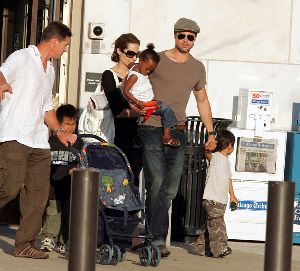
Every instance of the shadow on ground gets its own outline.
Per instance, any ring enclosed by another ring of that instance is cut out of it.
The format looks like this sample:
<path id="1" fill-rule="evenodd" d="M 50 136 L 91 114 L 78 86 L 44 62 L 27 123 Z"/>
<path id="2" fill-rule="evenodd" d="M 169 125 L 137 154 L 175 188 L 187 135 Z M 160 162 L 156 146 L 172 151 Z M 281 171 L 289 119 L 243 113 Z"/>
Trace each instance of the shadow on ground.
<path id="1" fill-rule="evenodd" d="M 1 231 L 0 240 L 0 250 L 1 250 L 6 254 L 12 255 L 14 251 L 14 246 L 11 244 L 10 244 L 8 239 L 10 239 L 14 240 L 16 232 L 16 229 L 8 227 L 5 225 L 0 225 L 0 233 Z"/>

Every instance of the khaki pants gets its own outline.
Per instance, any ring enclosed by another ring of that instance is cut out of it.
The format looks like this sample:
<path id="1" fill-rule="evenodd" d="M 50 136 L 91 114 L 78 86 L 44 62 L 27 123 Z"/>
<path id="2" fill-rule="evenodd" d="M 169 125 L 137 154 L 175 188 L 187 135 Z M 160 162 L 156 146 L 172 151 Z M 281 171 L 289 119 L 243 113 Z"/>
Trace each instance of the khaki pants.
<path id="1" fill-rule="evenodd" d="M 20 251 L 25 247 L 33 243 L 38 235 L 42 225 L 42 217 L 48 198 L 50 181 L 50 167 L 51 161 L 50 154 L 50 150 L 46 149 L 31 148 L 14 141 L 0 143 L 0 209 L 11 200 L 15 198 L 20 191 L 20 209 L 21 215 L 19 228 L 16 234 L 15 243 L 16 251 Z"/>
<path id="2" fill-rule="evenodd" d="M 65 244 L 68 242 L 69 228 L 69 219 L 70 199 L 63 200 L 49 200 L 47 207 L 45 211 L 45 216 L 46 216 L 44 221 L 43 228 L 40 235 L 41 235 L 42 239 L 49 237 L 55 240 L 55 242 L 61 244 Z"/>

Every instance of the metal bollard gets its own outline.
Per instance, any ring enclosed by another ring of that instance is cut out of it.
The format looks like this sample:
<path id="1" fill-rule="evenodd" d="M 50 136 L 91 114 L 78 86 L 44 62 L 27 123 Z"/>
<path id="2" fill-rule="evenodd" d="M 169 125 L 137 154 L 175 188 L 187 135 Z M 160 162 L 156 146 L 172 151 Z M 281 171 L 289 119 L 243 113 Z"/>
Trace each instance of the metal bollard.
<path id="1" fill-rule="evenodd" d="M 98 217 L 98 189 L 99 171 L 94 169 L 75 169 L 72 174 L 71 204 L 70 223 L 69 257 L 68 271 L 95 271 L 96 265 L 96 245 L 97 239 Z"/>
<path id="2" fill-rule="evenodd" d="M 291 182 L 275 182 L 271 181 L 268 185 L 268 207 L 267 216 L 266 239 L 265 250 L 264 271 L 291 271 L 292 242 L 293 225 L 294 213 L 294 205 L 295 183 Z"/>

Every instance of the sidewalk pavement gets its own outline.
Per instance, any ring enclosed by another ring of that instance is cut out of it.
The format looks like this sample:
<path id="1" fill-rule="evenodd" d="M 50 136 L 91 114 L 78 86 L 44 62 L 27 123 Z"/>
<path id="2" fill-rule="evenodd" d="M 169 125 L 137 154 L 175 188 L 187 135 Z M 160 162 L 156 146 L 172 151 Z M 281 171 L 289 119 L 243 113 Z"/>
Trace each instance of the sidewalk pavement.
<path id="1" fill-rule="evenodd" d="M 250 242 L 232 241 L 228 244 L 233 250 L 232 254 L 224 258 L 211 258 L 193 255 L 188 253 L 188 245 L 181 243 L 171 243 L 170 249 L 171 255 L 167 258 L 161 260 L 159 267 L 148 267 L 154 270 L 179 271 L 187 270 L 192 271 L 222 271 L 226 270 L 235 271 L 263 271 L 264 267 L 264 243 Z M 52 270 L 59 271 L 68 271 L 68 261 L 62 256 L 55 252 L 50 252 L 50 258 L 45 260 L 40 260 L 12 257 L 14 240 L 16 229 L 11 227 L 4 226 L 0 226 L 0 271 L 48 271 Z M 140 266 L 138 254 L 127 252 L 125 261 L 120 263 L 116 266 L 96 264 L 96 270 L 108 270 L 129 271 L 142 270 L 147 267 Z M 300 271 L 300 245 L 293 245 L 292 271 Z"/>

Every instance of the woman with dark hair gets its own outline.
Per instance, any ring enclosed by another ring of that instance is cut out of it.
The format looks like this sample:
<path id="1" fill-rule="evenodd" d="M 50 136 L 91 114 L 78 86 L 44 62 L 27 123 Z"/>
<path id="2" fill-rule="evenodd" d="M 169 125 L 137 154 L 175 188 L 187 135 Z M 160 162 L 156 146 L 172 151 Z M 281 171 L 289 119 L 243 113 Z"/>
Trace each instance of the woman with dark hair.
<path id="1" fill-rule="evenodd" d="M 128 65 L 132 63 L 136 60 L 139 49 L 140 43 L 139 39 L 134 35 L 130 33 L 123 34 L 116 39 L 114 45 L 114 50 L 110 59 L 116 63 L 116 65 L 110 69 L 103 72 L 101 84 L 109 104 L 111 110 L 114 116 L 115 132 L 114 144 L 120 148 L 126 155 L 129 161 L 135 178 L 134 182 L 138 187 L 138 177 L 142 167 L 142 150 L 138 144 L 138 136 L 137 131 L 138 125 L 137 120 L 139 116 L 139 113 L 131 108 L 121 92 L 120 86 L 123 79 L 127 76 L 128 70 Z M 114 79 L 117 78 L 118 82 Z"/>

